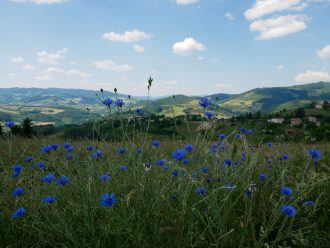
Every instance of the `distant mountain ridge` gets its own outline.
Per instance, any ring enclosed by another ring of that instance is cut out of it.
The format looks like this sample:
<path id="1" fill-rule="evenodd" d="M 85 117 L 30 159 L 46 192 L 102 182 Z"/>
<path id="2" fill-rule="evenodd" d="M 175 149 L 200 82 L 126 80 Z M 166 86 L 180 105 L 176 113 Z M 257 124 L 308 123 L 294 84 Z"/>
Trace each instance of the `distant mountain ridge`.
<path id="1" fill-rule="evenodd" d="M 8 119 L 20 120 L 25 117 L 29 117 L 36 121 L 47 123 L 53 123 L 59 125 L 84 122 L 92 118 L 96 118 L 106 114 L 105 109 L 96 95 L 101 96 L 101 92 L 91 90 L 51 88 L 46 89 L 38 88 L 0 88 L 0 121 Z M 287 87 L 257 88 L 237 95 L 220 93 L 207 96 L 212 102 L 211 110 L 218 112 L 220 117 L 229 117 L 246 113 L 259 111 L 264 112 L 271 112 L 280 110 L 284 108 L 288 110 L 306 106 L 312 102 L 330 100 L 330 82 L 319 82 L 310 84 Z M 201 96 L 188 96 L 179 94 L 174 96 L 151 98 L 150 111 L 156 114 L 161 114 L 166 116 L 183 115 L 187 113 L 196 114 L 201 114 L 202 110 L 198 103 Z M 136 97 L 132 96 L 131 99 L 134 107 L 146 108 L 147 104 L 146 97 Z M 103 91 L 104 97 L 115 98 L 115 93 Z M 118 93 L 117 98 L 127 99 L 128 95 Z"/>

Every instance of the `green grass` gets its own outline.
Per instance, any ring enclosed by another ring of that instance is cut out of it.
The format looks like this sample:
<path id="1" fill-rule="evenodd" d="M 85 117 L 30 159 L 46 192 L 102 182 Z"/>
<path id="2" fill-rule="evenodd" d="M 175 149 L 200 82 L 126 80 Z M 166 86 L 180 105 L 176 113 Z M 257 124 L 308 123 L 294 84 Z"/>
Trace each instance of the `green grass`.
<path id="1" fill-rule="evenodd" d="M 56 138 L 27 140 L 23 139 L 15 139 L 11 142 L 9 137 L 0 141 L 0 160 L 0 227 L 1 247 L 198 247 L 326 247 L 329 242 L 330 201 L 329 164 L 329 143 L 315 145 L 322 151 L 323 156 L 316 168 L 308 153 L 310 146 L 303 144 L 276 144 L 271 148 L 266 145 L 251 149 L 250 144 L 251 137 L 243 135 L 241 139 L 234 139 L 234 134 L 230 135 L 223 143 L 225 150 L 219 149 L 217 153 L 210 152 L 210 146 L 216 142 L 207 135 L 197 134 L 190 141 L 183 142 L 177 139 L 162 142 L 160 149 L 149 146 L 151 138 L 137 137 L 133 140 L 118 142 L 76 141 L 71 144 L 75 149 L 72 160 L 66 160 L 68 153 L 63 147 L 64 141 Z M 173 159 L 172 152 L 190 142 L 194 145 L 194 152 L 185 154 L 190 163 L 186 165 Z M 40 179 L 49 173 L 54 173 L 57 178 L 62 175 L 69 176 L 70 182 L 65 187 L 54 184 L 42 183 Z M 117 203 L 108 208 L 100 206 L 100 200 L 103 193 L 116 193 Z M 297 210 L 297 215 L 292 218 L 283 216 L 281 212 L 282 205 L 292 204 Z M 61 145 L 57 152 L 52 151 L 48 154 L 41 154 L 41 146 L 57 143 Z M 103 151 L 103 155 L 96 160 L 85 147 L 92 144 Z M 169 168 L 166 172 L 163 166 L 154 165 L 146 172 L 143 162 L 153 163 L 161 159 L 165 160 Z M 15 163 L 25 166 L 18 178 L 12 178 L 12 167 Z M 26 214 L 14 220 L 11 213 L 20 207 L 26 207 Z M 281 195 L 280 190 L 282 186 L 290 186 L 295 192 L 289 197 Z M 10 194 L 19 185 L 26 190 L 20 198 L 15 198 Z M 55 195 L 58 201 L 50 205 L 43 204 L 42 199 L 48 195 Z M 98 178 L 106 172 L 110 172 L 111 180 L 102 183 Z M 34 168 L 33 163 L 41 160 L 47 164 L 45 169 Z M 204 197 L 199 196 L 195 191 L 202 186 L 208 191 Z M 239 163 L 235 166 L 224 166 L 226 158 Z M 315 206 L 309 207 L 302 204 L 305 200 L 314 200 Z M 126 147 L 126 152 L 121 155 L 116 152 L 117 147 Z M 37 160 L 31 163 L 23 159 L 30 154 Z M 267 173 L 266 181 L 259 181 L 259 173 Z M 289 154 L 289 159 L 284 161 L 277 160 L 285 154 Z M 201 172 L 202 166 L 207 166 L 210 171 L 205 174 Z M 123 172 L 118 169 L 122 165 L 127 165 L 127 171 Z M 248 189 L 254 189 L 251 198 L 247 196 Z M 141 154 L 136 153 L 136 147 L 144 148 Z M 178 170 L 178 177 L 171 176 L 173 170 Z M 234 185 L 233 189 L 225 188 L 230 182 Z M 246 155 L 246 161 L 241 161 L 243 151 Z M 272 164 L 267 163 L 268 158 L 273 160 Z"/>

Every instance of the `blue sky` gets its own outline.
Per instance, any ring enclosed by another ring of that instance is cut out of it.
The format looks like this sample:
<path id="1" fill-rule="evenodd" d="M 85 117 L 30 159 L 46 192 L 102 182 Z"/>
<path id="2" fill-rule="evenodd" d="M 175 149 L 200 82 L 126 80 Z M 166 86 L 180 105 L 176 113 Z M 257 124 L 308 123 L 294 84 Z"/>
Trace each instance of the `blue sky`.
<path id="1" fill-rule="evenodd" d="M 330 0 L 324 0 L 117 0 L 0 0 L 0 87 L 52 87 L 92 89 L 97 90 L 102 87 L 107 90 L 117 87 L 121 93 L 136 95 L 146 95 L 146 82 L 149 75 L 155 79 L 151 94 L 155 96 L 175 94 L 200 95 L 223 92 L 228 93 L 237 93 L 258 87 L 286 86 L 321 81 L 330 81 Z"/>

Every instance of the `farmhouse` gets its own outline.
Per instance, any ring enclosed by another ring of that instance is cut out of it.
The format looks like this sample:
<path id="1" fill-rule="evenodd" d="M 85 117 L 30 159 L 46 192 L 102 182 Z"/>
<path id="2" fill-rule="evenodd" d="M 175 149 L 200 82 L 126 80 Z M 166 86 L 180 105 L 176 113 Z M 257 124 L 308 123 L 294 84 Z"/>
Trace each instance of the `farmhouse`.
<path id="1" fill-rule="evenodd" d="M 298 126 L 302 124 L 302 119 L 300 118 L 292 118 L 291 121 L 291 126 Z"/>
<path id="2" fill-rule="evenodd" d="M 268 122 L 273 123 L 279 124 L 283 124 L 284 122 L 284 118 L 273 118 L 269 120 L 268 121 Z"/>
<path id="3" fill-rule="evenodd" d="M 315 109 L 322 109 L 322 105 L 321 104 L 317 104 L 316 106 L 315 104 Z"/>

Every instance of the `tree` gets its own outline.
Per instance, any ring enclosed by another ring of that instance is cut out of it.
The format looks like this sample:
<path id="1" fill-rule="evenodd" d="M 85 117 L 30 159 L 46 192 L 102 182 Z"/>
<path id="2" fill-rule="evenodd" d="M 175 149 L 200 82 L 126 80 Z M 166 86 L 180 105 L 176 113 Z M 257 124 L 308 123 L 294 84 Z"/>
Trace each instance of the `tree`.
<path id="1" fill-rule="evenodd" d="M 305 117 L 306 114 L 304 109 L 302 108 L 298 108 L 295 112 L 296 117 L 302 118 Z"/>
<path id="2" fill-rule="evenodd" d="M 3 134 L 2 125 L 0 123 L 0 136 L 4 135 Z"/>
<path id="3" fill-rule="evenodd" d="M 330 107 L 330 103 L 328 101 L 324 101 L 322 107 L 325 109 L 329 109 Z"/>
<path id="4" fill-rule="evenodd" d="M 32 138 L 32 137 L 35 133 L 32 126 L 32 120 L 27 117 L 23 121 L 22 128 L 22 132 L 23 136 L 24 136 L 28 138 Z"/>

